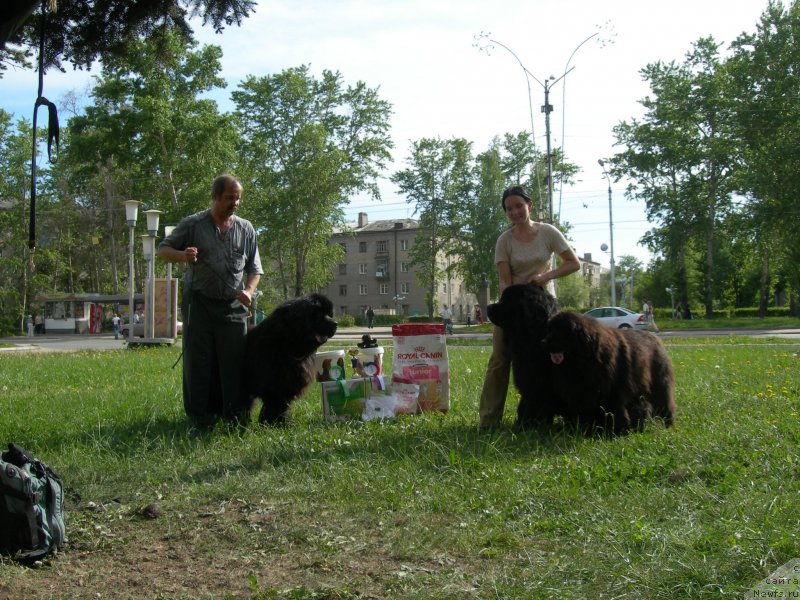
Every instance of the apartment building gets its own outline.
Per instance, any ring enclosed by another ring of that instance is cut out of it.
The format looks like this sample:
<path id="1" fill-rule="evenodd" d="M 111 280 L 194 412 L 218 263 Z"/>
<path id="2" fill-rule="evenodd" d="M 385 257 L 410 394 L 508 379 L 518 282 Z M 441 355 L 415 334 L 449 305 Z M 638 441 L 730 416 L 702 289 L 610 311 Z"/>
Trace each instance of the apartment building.
<path id="1" fill-rule="evenodd" d="M 410 251 L 418 234 L 419 224 L 415 219 L 397 219 L 369 222 L 367 212 L 358 215 L 358 222 L 353 224 L 345 231 L 334 234 L 329 243 L 340 245 L 344 251 L 344 257 L 333 273 L 333 279 L 323 292 L 332 300 L 337 314 L 361 315 L 369 305 L 379 314 L 419 315 L 427 313 L 425 298 L 426 290 L 419 285 L 416 274 L 418 270 L 410 265 Z M 475 295 L 466 291 L 462 281 L 457 279 L 449 279 L 440 283 L 437 292 L 437 311 L 446 305 L 452 309 L 456 321 L 464 321 L 468 312 L 471 316 L 477 303 Z M 444 258 L 441 267 L 447 266 Z"/>

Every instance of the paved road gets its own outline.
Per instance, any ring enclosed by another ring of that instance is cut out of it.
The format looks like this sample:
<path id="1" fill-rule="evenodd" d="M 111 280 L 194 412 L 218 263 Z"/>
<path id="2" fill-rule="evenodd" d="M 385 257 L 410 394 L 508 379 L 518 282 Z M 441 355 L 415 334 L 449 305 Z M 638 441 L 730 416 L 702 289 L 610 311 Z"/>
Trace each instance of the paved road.
<path id="1" fill-rule="evenodd" d="M 112 334 L 89 335 L 85 334 L 50 334 L 31 337 L 14 337 L 0 338 L 0 345 L 10 344 L 10 347 L 0 348 L 0 353 L 19 351 L 58 352 L 84 350 L 112 350 L 127 347 L 124 339 L 115 340 Z M 792 339 L 800 341 L 800 327 L 790 329 L 730 329 L 663 331 L 659 334 L 661 338 L 682 337 L 726 337 L 733 336 L 758 337 L 776 337 Z M 364 333 L 368 333 L 380 342 L 392 340 L 391 327 L 376 327 L 372 329 L 354 327 L 338 330 L 334 340 L 358 342 Z M 458 339 L 476 339 L 489 340 L 490 333 L 470 333 L 468 328 L 459 328 L 454 336 Z"/>

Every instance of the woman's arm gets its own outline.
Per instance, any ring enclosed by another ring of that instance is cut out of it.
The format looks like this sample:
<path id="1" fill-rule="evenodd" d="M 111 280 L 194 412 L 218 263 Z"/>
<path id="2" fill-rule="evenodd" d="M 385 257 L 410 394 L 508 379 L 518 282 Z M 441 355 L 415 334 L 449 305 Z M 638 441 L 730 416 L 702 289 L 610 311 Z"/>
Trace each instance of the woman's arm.
<path id="1" fill-rule="evenodd" d="M 496 267 L 498 272 L 499 280 L 499 292 L 501 295 L 505 288 L 512 284 L 512 276 L 510 266 L 508 262 L 502 261 L 497 263 Z"/>
<path id="2" fill-rule="evenodd" d="M 548 281 L 566 276 L 580 269 L 580 262 L 572 249 L 568 249 L 559 254 L 562 261 L 561 265 L 555 269 L 544 273 L 532 276 L 529 280 L 530 283 L 544 287 Z"/>

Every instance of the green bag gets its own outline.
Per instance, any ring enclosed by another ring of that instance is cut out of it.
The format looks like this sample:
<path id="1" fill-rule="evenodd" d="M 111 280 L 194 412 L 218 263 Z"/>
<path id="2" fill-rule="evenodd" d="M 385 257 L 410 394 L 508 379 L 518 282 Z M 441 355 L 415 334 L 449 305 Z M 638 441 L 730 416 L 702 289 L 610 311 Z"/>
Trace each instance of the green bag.
<path id="1" fill-rule="evenodd" d="M 9 449 L 0 455 L 0 552 L 23 562 L 33 562 L 50 554 L 62 546 L 66 541 L 63 511 L 63 487 L 60 477 L 46 465 L 15 444 L 8 444 Z"/>

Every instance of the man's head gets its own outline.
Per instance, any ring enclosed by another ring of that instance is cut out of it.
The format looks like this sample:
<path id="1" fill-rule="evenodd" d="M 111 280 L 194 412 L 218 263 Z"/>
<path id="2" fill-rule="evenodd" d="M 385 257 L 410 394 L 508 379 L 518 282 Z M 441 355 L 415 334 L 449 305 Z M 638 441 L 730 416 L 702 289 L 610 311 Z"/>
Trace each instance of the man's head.
<path id="1" fill-rule="evenodd" d="M 236 178 L 229 174 L 224 174 L 217 177 L 214 181 L 212 185 L 211 195 L 212 199 L 212 211 L 221 218 L 226 219 L 232 216 L 238 209 L 242 194 L 243 188 L 241 184 Z"/>

